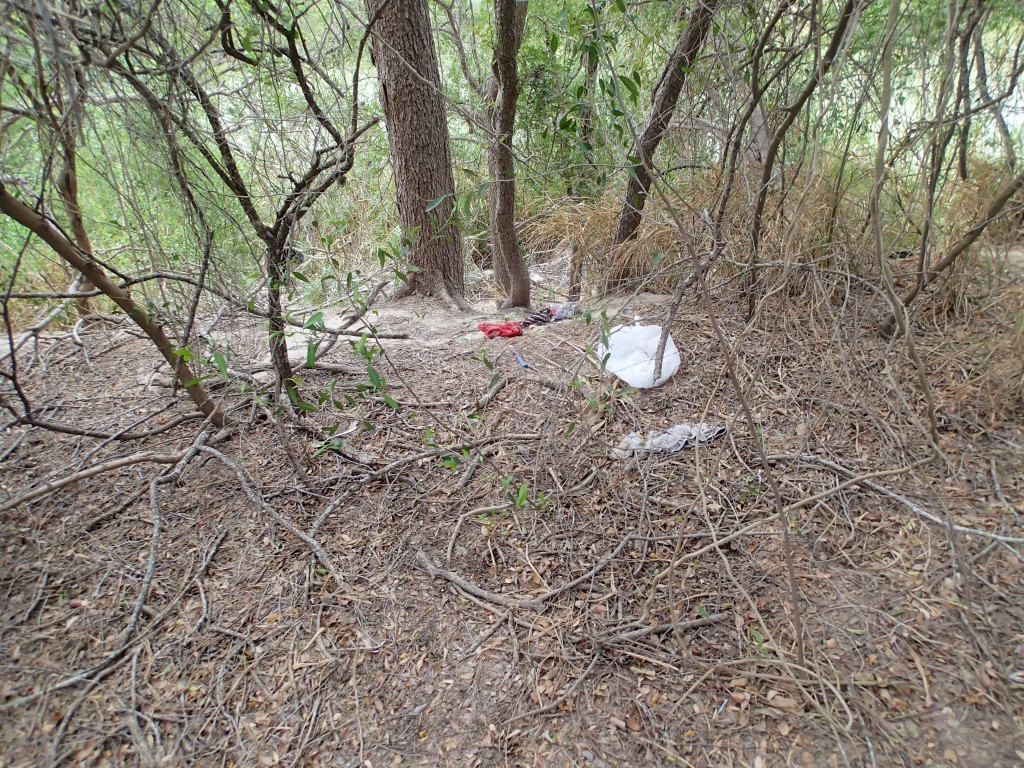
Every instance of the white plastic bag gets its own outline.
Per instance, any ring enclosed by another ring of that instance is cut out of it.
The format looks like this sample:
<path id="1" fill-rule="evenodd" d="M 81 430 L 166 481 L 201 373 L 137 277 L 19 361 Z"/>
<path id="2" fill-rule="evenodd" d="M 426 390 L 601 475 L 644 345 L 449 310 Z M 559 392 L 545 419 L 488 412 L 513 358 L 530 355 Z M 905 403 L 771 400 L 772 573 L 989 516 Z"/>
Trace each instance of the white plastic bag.
<path id="1" fill-rule="evenodd" d="M 607 348 L 602 342 L 598 344 L 597 353 L 600 360 L 605 361 L 604 368 L 631 386 L 638 388 L 650 388 L 662 385 L 678 371 L 680 364 L 680 355 L 670 334 L 667 338 L 661 373 L 658 379 L 654 379 L 655 359 L 662 328 L 654 325 L 642 325 L 638 323 L 630 326 L 616 326 L 611 329 Z"/>

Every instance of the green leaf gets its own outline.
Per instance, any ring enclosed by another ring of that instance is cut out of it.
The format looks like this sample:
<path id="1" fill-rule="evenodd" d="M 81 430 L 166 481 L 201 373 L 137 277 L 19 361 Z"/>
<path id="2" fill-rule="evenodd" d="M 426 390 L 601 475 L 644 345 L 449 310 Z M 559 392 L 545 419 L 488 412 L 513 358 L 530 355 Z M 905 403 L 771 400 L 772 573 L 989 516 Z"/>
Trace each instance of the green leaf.
<path id="1" fill-rule="evenodd" d="M 221 376 L 227 378 L 228 375 L 226 361 L 223 355 L 218 351 L 214 351 L 213 358 L 215 364 Z"/>
<path id="2" fill-rule="evenodd" d="M 427 213 L 431 212 L 440 206 L 445 200 L 447 196 L 441 196 L 428 204 L 425 210 Z"/>
<path id="3" fill-rule="evenodd" d="M 367 372 L 370 383 L 376 389 L 382 389 L 384 385 L 384 380 L 376 369 L 371 364 L 367 364 Z"/>
<path id="4" fill-rule="evenodd" d="M 306 358 L 306 362 L 305 364 L 307 368 L 314 368 L 316 361 L 316 355 L 319 345 L 319 343 L 311 339 L 307 342 Z"/>
<path id="5" fill-rule="evenodd" d="M 397 411 L 399 408 L 398 402 L 389 395 L 382 393 L 381 396 L 382 399 L 388 406 Z"/>
<path id="6" fill-rule="evenodd" d="M 323 316 L 323 312 L 316 312 L 307 319 L 303 324 L 303 329 L 308 329 L 320 326 L 322 324 Z"/>
<path id="7" fill-rule="evenodd" d="M 632 79 L 632 78 L 620 75 L 619 80 L 626 88 L 629 92 L 634 102 L 635 102 L 639 95 L 639 91 L 637 85 Z"/>
<path id="8" fill-rule="evenodd" d="M 527 500 L 528 494 L 528 488 L 525 483 L 521 483 L 519 486 L 516 497 L 516 504 L 521 507 L 525 505 Z"/>

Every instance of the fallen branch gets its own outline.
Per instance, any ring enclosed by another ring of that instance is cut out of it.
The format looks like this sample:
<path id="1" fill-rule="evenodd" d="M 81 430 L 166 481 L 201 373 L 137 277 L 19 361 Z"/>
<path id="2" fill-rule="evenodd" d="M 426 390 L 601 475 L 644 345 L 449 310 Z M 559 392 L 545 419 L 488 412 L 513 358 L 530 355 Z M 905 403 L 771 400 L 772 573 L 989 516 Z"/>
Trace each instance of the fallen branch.
<path id="1" fill-rule="evenodd" d="M 160 531 L 162 523 L 156 501 L 156 486 L 160 484 L 176 482 L 190 461 L 209 439 L 216 439 L 225 432 L 223 430 L 212 438 L 208 431 L 201 432 L 192 445 L 180 453 L 175 461 L 163 461 L 159 463 L 173 463 L 173 469 L 153 479 L 150 484 L 151 500 L 154 517 L 154 532 L 151 542 L 149 563 L 133 611 L 118 647 L 96 665 L 70 676 L 48 688 L 44 687 L 31 694 L 0 704 L 0 712 L 7 712 L 35 701 L 47 694 L 74 686 L 81 682 L 98 683 L 126 658 L 139 622 L 155 571 Z M 160 614 L 154 617 L 146 629 L 139 634 L 140 641 L 154 633 L 192 585 L 205 574 L 225 534 L 221 532 L 197 573 Z"/>
<path id="2" fill-rule="evenodd" d="M 242 469 L 233 461 L 220 451 L 206 446 L 201 446 L 200 450 L 218 459 L 236 474 L 246 496 L 280 526 L 304 543 L 333 577 L 339 589 L 344 589 L 345 583 L 331 559 L 318 541 L 302 531 L 296 526 L 285 518 L 262 498 L 248 482 Z"/>
<path id="3" fill-rule="evenodd" d="M 1024 544 L 1024 537 L 1010 537 L 960 525 L 949 526 L 947 521 L 925 510 L 907 498 L 866 478 L 888 473 L 884 472 L 859 475 L 843 466 L 810 454 L 794 455 L 773 455 L 765 457 L 766 461 L 782 461 L 795 459 L 807 463 L 819 464 L 851 479 L 849 484 L 860 485 L 896 501 L 921 518 L 946 528 L 950 527 L 956 532 L 980 537 L 1008 544 Z"/>
<path id="4" fill-rule="evenodd" d="M 504 725 L 508 725 L 513 722 L 549 712 L 557 708 L 574 694 L 577 689 L 593 670 L 601 656 L 600 652 L 596 653 L 588 666 L 583 672 L 566 690 L 563 694 L 548 704 L 515 716 L 504 722 Z"/>
<path id="5" fill-rule="evenodd" d="M 47 482 L 33 490 L 0 504 L 0 513 L 6 512 L 22 504 L 27 503 L 79 481 L 90 478 L 105 472 L 140 463 L 177 464 L 188 452 L 181 452 L 174 454 L 162 454 L 151 451 L 147 451 L 100 464 L 54 481 Z"/>
<path id="6" fill-rule="evenodd" d="M 502 379 L 499 378 L 476 403 L 476 410 L 483 410 L 497 394 L 507 386 L 508 382 L 508 378 Z"/>
<path id="7" fill-rule="evenodd" d="M 480 598 L 488 602 L 510 608 L 524 608 L 530 610 L 542 610 L 543 602 L 539 600 L 533 600 L 525 601 L 485 590 L 474 584 L 462 578 L 452 571 L 445 571 L 434 563 L 430 559 L 423 551 L 419 550 L 416 557 L 418 562 L 431 578 L 444 578 L 462 591 Z"/>
<path id="8" fill-rule="evenodd" d="M 432 578 L 442 577 L 463 591 L 493 603 L 507 607 L 524 608 L 531 610 L 541 610 L 546 602 L 591 579 L 613 562 L 630 543 L 640 537 L 636 534 L 628 534 L 609 556 L 581 576 L 531 600 L 522 600 L 484 590 L 478 586 L 463 579 L 452 571 L 445 571 L 431 561 L 421 549 L 417 553 L 417 560 Z M 450 561 L 454 538 L 449 543 L 448 556 Z M 462 518 L 478 513 L 484 510 L 475 510 Z M 492 510 L 496 508 L 483 508 Z"/>
<path id="9" fill-rule="evenodd" d="M 633 630 L 594 637 L 593 640 L 604 645 L 610 645 L 618 642 L 633 641 L 652 634 L 664 634 L 674 631 L 678 632 L 699 628 L 724 621 L 733 614 L 723 612 L 708 615 L 708 616 L 682 622 L 645 626 Z"/>
<path id="10" fill-rule="evenodd" d="M 138 440 L 164 433 L 188 421 L 205 418 L 202 413 L 196 412 L 182 415 L 161 426 L 141 432 L 108 433 L 97 430 L 85 429 L 49 421 L 28 416 L 19 418 L 14 425 L 25 425 L 60 433 L 106 440 Z M 146 419 L 152 418 L 150 414 Z"/>

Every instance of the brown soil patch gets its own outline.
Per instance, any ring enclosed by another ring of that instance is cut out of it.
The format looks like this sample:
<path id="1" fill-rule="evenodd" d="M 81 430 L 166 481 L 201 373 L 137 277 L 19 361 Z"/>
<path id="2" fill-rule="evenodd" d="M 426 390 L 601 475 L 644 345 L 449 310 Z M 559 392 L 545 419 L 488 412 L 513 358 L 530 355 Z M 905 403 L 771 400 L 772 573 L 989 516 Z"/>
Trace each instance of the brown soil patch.
<path id="1" fill-rule="evenodd" d="M 980 314 L 961 330 L 925 331 L 916 339 L 934 387 L 945 466 L 928 456 L 924 404 L 902 344 L 878 338 L 870 298 L 817 310 L 828 332 L 782 308 L 750 328 L 729 304 L 718 308 L 757 422 L 757 434 L 748 431 L 705 312 L 687 299 L 672 326 L 684 366 L 665 387 L 637 393 L 615 385 L 584 354 L 599 335 L 600 315 L 534 328 L 512 342 L 531 367 L 520 369 L 504 340 L 486 341 L 474 329 L 482 317 L 452 314 L 427 301 L 383 305 L 375 326 L 411 338 L 385 341 L 373 365 L 387 381 L 387 393 L 366 389 L 369 377 L 305 370 L 301 389 L 315 411 L 296 421 L 228 385 L 219 389 L 237 428 L 215 447 L 241 474 L 210 452 L 194 456 L 173 483 L 152 485 L 162 467 L 138 463 L 73 484 L 2 513 L 4 550 L 0 564 L 0 764 L 289 766 L 1020 765 L 1024 751 L 1024 574 L 1021 554 L 1024 448 L 1018 403 L 991 403 L 971 340 L 1012 332 L 994 313 Z M 57 334 L 22 356 L 21 382 L 49 420 L 110 433 L 165 408 L 138 430 L 190 413 L 188 403 L 139 385 L 152 370 L 149 347 L 118 325 L 97 324 L 73 338 Z M 140 444 L 11 427 L 0 434 L 0 487 L 9 499 L 90 466 L 146 450 L 169 453 L 191 446 L 200 428 L 194 420 Z M 727 424 L 729 436 L 701 450 L 623 461 L 608 452 L 628 431 L 667 427 L 682 420 Z M 766 475 L 774 472 L 792 539 L 805 659 L 800 665 L 786 556 Z M 643 296 L 626 309 L 657 321 L 666 300 Z M 343 341 L 327 360 L 365 371 L 365 362 Z M 345 584 L 336 584 L 324 562 L 280 521 L 316 541 Z M 343 451 L 330 450 L 308 425 L 344 433 Z M 259 339 L 259 326 L 235 317 L 236 338 Z M 240 369 L 263 353 L 257 344 L 230 363 Z M 429 577 L 419 553 L 455 578 Z M 761 466 L 755 439 L 776 459 Z M 951 533 L 946 522 L 985 534 Z"/>

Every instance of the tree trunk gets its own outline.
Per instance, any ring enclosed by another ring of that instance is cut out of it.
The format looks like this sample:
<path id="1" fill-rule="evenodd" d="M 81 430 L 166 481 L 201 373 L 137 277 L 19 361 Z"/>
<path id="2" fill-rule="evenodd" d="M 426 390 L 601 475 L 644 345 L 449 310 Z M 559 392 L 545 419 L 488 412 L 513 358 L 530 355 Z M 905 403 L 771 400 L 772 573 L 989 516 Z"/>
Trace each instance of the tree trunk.
<path id="1" fill-rule="evenodd" d="M 63 204 L 76 245 L 87 256 L 92 259 L 93 251 L 92 246 L 79 205 L 77 163 L 75 133 L 80 129 L 79 106 L 77 110 L 68 110 L 68 119 L 57 126 L 63 157 L 63 167 L 57 179 L 57 190 Z M 78 92 L 78 101 L 83 104 L 85 97 L 86 80 L 81 67 L 76 66 L 72 69 Z M 79 315 L 84 317 L 93 313 L 88 297 L 77 299 L 76 304 Z M 84 294 L 96 289 L 93 284 L 83 277 L 79 289 Z"/>
<path id="2" fill-rule="evenodd" d="M 411 272 L 405 294 L 416 293 L 450 300 L 464 309 L 464 268 L 460 233 L 453 219 L 455 188 L 451 159 L 450 140 L 440 83 L 439 69 L 426 0 L 365 0 L 369 16 L 379 14 L 372 31 L 371 48 L 380 83 L 381 96 L 396 187 L 396 199 L 401 227 L 412 241 L 411 263 L 418 271 Z"/>
<path id="3" fill-rule="evenodd" d="M 224 415 L 195 376 L 187 362 L 175 354 L 174 346 L 160 325 L 156 323 L 146 310 L 133 300 L 128 291 L 113 283 L 101 267 L 90 257 L 83 253 L 47 218 L 10 194 L 0 180 L 0 211 L 42 239 L 56 253 L 113 301 L 149 337 L 172 370 L 176 370 L 179 382 L 199 409 L 215 425 L 222 428 L 225 424 Z"/>
<path id="4" fill-rule="evenodd" d="M 492 136 L 488 150 L 488 164 L 492 182 L 489 204 L 490 226 L 496 276 L 499 286 L 508 294 L 501 308 L 529 307 L 530 285 L 529 275 L 515 236 L 514 216 L 515 210 L 515 180 L 512 141 L 519 88 L 517 57 L 524 36 L 527 7 L 526 0 L 494 0 L 496 38 L 492 60 L 492 75 L 489 92 L 493 106 L 488 109 Z"/>
<path id="5" fill-rule="evenodd" d="M 652 96 L 652 109 L 646 126 L 640 137 L 639 146 L 634 146 L 630 154 L 638 160 L 630 166 L 626 190 L 613 241 L 613 249 L 634 238 L 641 222 L 643 210 L 652 180 L 651 166 L 655 152 L 671 119 L 687 75 L 703 46 L 715 14 L 723 0 L 700 0 L 693 9 L 661 76 Z M 609 289 L 621 289 L 633 276 L 628 268 L 622 267 L 609 277 Z"/>

